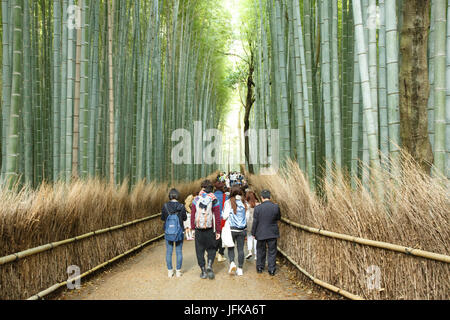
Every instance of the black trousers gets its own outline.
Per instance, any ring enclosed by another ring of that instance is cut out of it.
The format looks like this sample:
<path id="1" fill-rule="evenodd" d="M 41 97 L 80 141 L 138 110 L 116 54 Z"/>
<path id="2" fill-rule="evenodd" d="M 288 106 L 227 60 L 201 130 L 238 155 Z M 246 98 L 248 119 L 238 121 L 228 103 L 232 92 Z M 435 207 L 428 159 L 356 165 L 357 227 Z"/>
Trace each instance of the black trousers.
<path id="1" fill-rule="evenodd" d="M 205 261 L 204 256 L 206 250 L 207 256 L 208 261 L 211 261 L 211 267 L 214 261 L 216 253 L 217 240 L 216 240 L 214 231 L 211 227 L 210 229 L 204 229 L 206 230 L 198 229 L 195 230 L 195 246 L 198 264 L 201 268 L 205 266 Z"/>
<path id="2" fill-rule="evenodd" d="M 257 253 L 257 260 L 256 265 L 257 269 L 264 270 L 265 266 L 266 259 L 266 255 L 268 252 L 268 260 L 267 258 L 268 266 L 268 271 L 271 272 L 275 271 L 276 266 L 277 244 L 277 238 L 272 238 L 274 239 L 257 240 L 257 247 L 256 245 Z"/>
<path id="3" fill-rule="evenodd" d="M 222 245 L 222 237 L 220 237 L 218 241 L 217 239 L 217 245 L 216 250 L 217 250 L 219 254 L 223 256 L 225 251 L 225 249 Z"/>
<path id="4" fill-rule="evenodd" d="M 241 232 L 236 232 L 232 231 L 232 237 L 234 244 L 235 242 L 235 247 L 237 247 L 238 257 L 238 266 L 239 268 L 243 268 L 244 260 L 244 246 L 246 233 L 245 231 Z M 234 247 L 229 247 L 228 250 L 228 255 L 230 262 L 234 262 L 235 256 L 235 254 Z"/>

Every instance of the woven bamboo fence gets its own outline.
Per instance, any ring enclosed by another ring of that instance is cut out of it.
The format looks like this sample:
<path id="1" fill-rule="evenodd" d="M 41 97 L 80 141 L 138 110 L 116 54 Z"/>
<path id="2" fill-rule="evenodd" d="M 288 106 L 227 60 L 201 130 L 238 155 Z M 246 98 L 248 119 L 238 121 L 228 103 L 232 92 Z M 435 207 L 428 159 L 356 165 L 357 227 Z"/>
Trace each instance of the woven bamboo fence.
<path id="1" fill-rule="evenodd" d="M 450 300 L 450 201 L 447 187 L 441 180 L 422 174 L 412 166 L 405 166 L 401 168 L 402 176 L 394 178 L 385 173 L 379 173 L 385 192 L 383 200 L 378 199 L 370 191 L 358 185 L 352 188 L 338 174 L 333 178 L 334 184 L 325 184 L 323 198 L 317 197 L 309 188 L 308 183 L 296 164 L 288 163 L 286 170 L 272 176 L 250 176 L 251 187 L 259 193 L 262 189 L 270 189 L 274 200 L 280 207 L 283 220 L 279 223 L 281 237 L 278 243 L 280 253 L 284 256 L 299 270 L 298 275 L 300 280 L 317 282 L 314 279 L 343 291 L 364 299 L 388 299 L 401 300 L 405 299 Z"/>
<path id="2" fill-rule="evenodd" d="M 169 185 L 141 182 L 130 191 L 127 184 L 115 187 L 97 179 L 87 181 L 75 181 L 69 185 L 63 184 L 47 185 L 43 184 L 38 190 L 23 190 L 19 192 L 0 191 L 0 200 L 2 204 L 0 208 L 0 299 L 27 299 L 57 286 L 61 287 L 69 277 L 66 269 L 70 266 L 79 266 L 81 274 L 89 274 L 105 265 L 138 249 L 151 240 L 159 237 L 163 231 L 163 223 L 158 215 L 164 202 L 168 201 Z M 188 183 L 180 183 L 175 186 L 180 192 L 180 202 L 191 193 L 200 191 L 200 180 Z"/>

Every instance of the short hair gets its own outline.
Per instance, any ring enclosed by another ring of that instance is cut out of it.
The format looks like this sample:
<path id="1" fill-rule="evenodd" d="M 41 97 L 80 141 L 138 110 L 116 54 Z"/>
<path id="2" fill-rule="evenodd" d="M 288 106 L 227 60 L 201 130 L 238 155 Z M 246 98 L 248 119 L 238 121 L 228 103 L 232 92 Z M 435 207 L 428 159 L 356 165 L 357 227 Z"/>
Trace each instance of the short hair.
<path id="1" fill-rule="evenodd" d="M 262 190 L 261 193 L 261 198 L 268 199 L 272 198 L 271 197 L 271 194 L 269 190 Z"/>
<path id="2" fill-rule="evenodd" d="M 216 182 L 214 185 L 214 186 L 216 190 L 216 191 L 220 191 L 224 192 L 224 184 L 221 182 Z"/>
<path id="3" fill-rule="evenodd" d="M 209 180 L 204 180 L 201 184 L 201 188 L 207 193 L 212 193 L 213 191 L 213 185 L 211 181 Z"/>
<path id="4" fill-rule="evenodd" d="M 179 198 L 180 193 L 179 192 L 177 189 L 174 188 L 169 191 L 169 199 L 172 200 L 178 200 Z"/>

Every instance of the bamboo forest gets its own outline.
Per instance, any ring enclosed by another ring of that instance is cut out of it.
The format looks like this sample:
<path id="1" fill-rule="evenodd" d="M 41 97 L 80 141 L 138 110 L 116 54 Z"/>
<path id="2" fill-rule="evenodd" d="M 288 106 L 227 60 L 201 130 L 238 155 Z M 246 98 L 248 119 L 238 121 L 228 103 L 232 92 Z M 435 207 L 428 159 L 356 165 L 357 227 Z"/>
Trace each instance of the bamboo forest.
<path id="1" fill-rule="evenodd" d="M 201 288 L 197 270 L 210 277 L 212 261 L 204 272 L 200 256 L 202 230 L 193 239 L 195 203 L 210 183 L 223 211 L 228 200 L 236 212 L 236 193 L 242 196 L 247 211 L 245 255 L 230 219 L 231 233 L 240 258 L 236 272 L 252 294 L 234 292 L 226 270 L 236 270 L 233 246 L 225 246 L 224 223 L 217 234 L 218 248 L 229 248 L 226 254 L 220 252 L 214 266 L 225 264 L 225 270 L 214 272 L 223 285 L 215 296 L 197 296 L 204 300 L 364 299 L 401 300 L 405 299 L 446 300 L 450 298 L 450 13 L 450 0 L 1 0 L 1 87 L 0 266 L 0 299 L 108 299 L 162 299 L 151 294 L 161 289 L 155 279 L 176 276 L 165 253 L 166 243 L 159 241 L 166 227 L 163 205 L 169 200 L 181 202 L 189 217 L 180 226 L 187 233 L 183 260 L 193 259 L 191 268 L 176 269 L 178 295 L 161 298 L 190 300 L 190 293 Z M 276 278 L 282 278 L 295 269 L 295 279 L 311 289 L 288 294 L 276 292 L 270 281 L 261 275 L 258 246 L 257 214 L 264 215 L 265 203 L 257 206 L 255 202 L 271 201 L 279 207 Z M 68 266 L 77 266 L 79 282 L 88 274 L 102 277 L 98 270 L 119 259 L 130 266 L 130 274 L 117 284 L 108 279 L 112 292 L 97 286 L 93 293 L 69 288 Z M 147 261 L 148 280 L 140 279 L 138 266 L 123 256 L 139 251 L 137 255 Z M 145 286 L 146 294 L 131 291 L 133 281 Z M 190 288 L 181 282 L 191 276 Z M 252 258 L 251 238 L 256 239 Z M 125 290 L 118 286 L 131 281 Z"/>

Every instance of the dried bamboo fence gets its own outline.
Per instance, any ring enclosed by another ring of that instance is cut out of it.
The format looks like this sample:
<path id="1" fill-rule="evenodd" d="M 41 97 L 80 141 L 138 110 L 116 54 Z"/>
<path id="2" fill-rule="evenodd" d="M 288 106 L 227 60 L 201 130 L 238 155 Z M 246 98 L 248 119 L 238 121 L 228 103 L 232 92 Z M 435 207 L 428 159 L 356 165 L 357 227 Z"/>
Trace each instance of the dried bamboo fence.
<path id="1" fill-rule="evenodd" d="M 450 256 L 431 252 L 413 248 L 393 244 L 384 242 L 371 240 L 353 236 L 342 234 L 310 227 L 299 224 L 292 221 L 286 218 L 282 217 L 281 221 L 287 224 L 302 230 L 312 233 L 317 234 L 336 239 L 338 239 L 369 246 L 398 252 L 410 255 L 412 255 L 446 263 L 450 263 Z"/>
<path id="2" fill-rule="evenodd" d="M 0 258 L 0 265 L 1 273 L 7 273 L 15 278 L 16 287 L 2 288 L 1 292 L 4 293 L 3 289 L 7 290 L 7 296 L 1 298 L 3 299 L 23 299 L 32 295 L 31 299 L 41 298 L 66 284 L 68 278 L 67 267 L 71 265 L 79 266 L 81 270 L 88 270 L 83 273 L 80 278 L 92 273 L 97 270 L 139 249 L 152 242 L 161 238 L 162 226 L 162 221 L 159 220 L 160 214 L 156 214 L 119 225 L 98 230 L 64 240 L 43 245 L 6 256 Z M 78 255 L 83 252 L 93 252 L 90 256 Z M 39 291 L 52 283 L 58 283 L 45 290 Z M 31 275 L 31 282 L 23 282 Z M 42 261 L 48 265 L 42 265 Z M 10 296 L 14 294 L 14 298 Z"/>
<path id="3" fill-rule="evenodd" d="M 124 257 L 134 252 L 155 241 L 159 240 L 164 237 L 164 234 L 147 241 L 119 255 L 99 265 L 94 268 L 89 270 L 78 276 L 69 279 L 63 282 L 54 285 L 38 293 L 27 299 L 28 300 L 38 300 L 53 292 L 62 287 L 70 282 L 72 283 L 83 278 L 84 277 Z"/>
<path id="4" fill-rule="evenodd" d="M 351 185 L 338 173 L 331 179 L 332 183 L 323 182 L 322 198 L 310 191 L 307 180 L 297 165 L 291 162 L 277 174 L 269 176 L 249 176 L 251 187 L 258 193 L 264 189 L 270 189 L 273 199 L 280 207 L 283 218 L 279 225 L 281 235 L 278 244 L 281 253 L 301 271 L 297 274 L 301 280 L 307 281 L 316 279 L 364 299 L 377 299 L 400 300 L 412 299 L 431 300 L 450 300 L 450 199 L 448 195 L 448 188 L 440 177 L 431 177 L 418 170 L 415 164 L 406 160 L 398 170 L 377 172 L 373 179 L 381 182 L 385 193 L 381 199 L 372 193 L 358 181 Z M 401 172 L 400 176 L 393 176 L 393 172 Z"/>
<path id="5" fill-rule="evenodd" d="M 63 183 L 52 185 L 43 184 L 38 190 L 23 190 L 18 192 L 0 191 L 0 257 L 0 299 L 26 299 L 37 294 L 41 297 L 49 287 L 54 288 L 68 279 L 67 268 L 72 265 L 78 266 L 83 276 L 140 248 L 151 239 L 157 239 L 163 231 L 163 223 L 158 216 L 164 202 L 168 201 L 168 185 L 140 182 L 130 192 L 127 182 L 117 187 L 99 180 L 79 181 L 67 185 Z M 180 201 L 184 201 L 188 194 L 199 191 L 201 179 L 193 182 L 175 184 L 180 193 Z M 212 174 L 209 179 L 215 178 L 216 174 Z"/>

